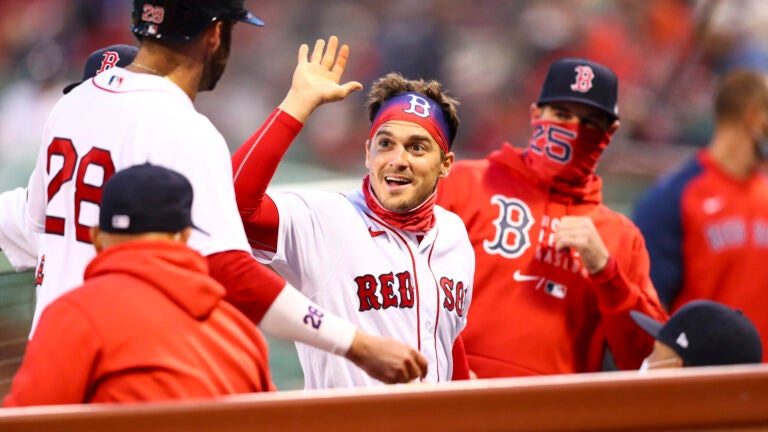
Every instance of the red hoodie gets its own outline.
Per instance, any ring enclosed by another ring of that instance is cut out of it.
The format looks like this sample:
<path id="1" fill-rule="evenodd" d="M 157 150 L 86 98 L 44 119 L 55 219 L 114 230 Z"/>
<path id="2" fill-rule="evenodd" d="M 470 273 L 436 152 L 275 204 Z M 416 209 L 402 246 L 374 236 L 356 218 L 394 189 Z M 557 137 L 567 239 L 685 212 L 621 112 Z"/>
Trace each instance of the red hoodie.
<path id="1" fill-rule="evenodd" d="M 137 240 L 110 247 L 96 256 L 87 267 L 83 287 L 68 292 L 45 309 L 35 334 L 29 344 L 22 364 L 13 381 L 11 391 L 4 401 L 4 406 L 14 406 L 111 402 L 132 402 L 215 397 L 221 395 L 274 390 L 268 370 L 266 342 L 254 324 L 232 306 L 222 300 L 226 290 L 209 276 L 206 259 L 182 243 L 168 240 Z"/>
<path id="2" fill-rule="evenodd" d="M 628 312 L 634 308 L 665 322 L 666 317 L 649 277 L 649 259 L 642 236 L 630 220 L 601 203 L 602 180 L 595 175 L 581 187 L 547 187 L 525 163 L 521 150 L 507 144 L 484 160 L 460 161 L 453 165 L 450 175 L 438 184 L 438 204 L 458 214 L 465 222 L 476 256 L 475 289 L 473 303 L 463 335 L 470 367 L 480 378 L 601 371 L 607 344 L 621 369 L 637 368 L 652 349 L 653 340 L 635 324 Z M 612 257 L 604 269 L 596 275 L 588 276 L 579 258 L 569 251 L 557 252 L 550 246 L 560 218 L 567 215 L 583 215 L 591 218 Z"/>

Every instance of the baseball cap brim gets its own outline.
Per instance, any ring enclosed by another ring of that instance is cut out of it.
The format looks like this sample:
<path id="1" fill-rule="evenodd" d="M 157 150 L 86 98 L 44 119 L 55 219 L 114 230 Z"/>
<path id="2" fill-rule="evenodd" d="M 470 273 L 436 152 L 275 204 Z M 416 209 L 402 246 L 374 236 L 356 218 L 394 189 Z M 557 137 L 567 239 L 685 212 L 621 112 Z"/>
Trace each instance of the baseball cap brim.
<path id="1" fill-rule="evenodd" d="M 241 16 L 237 18 L 239 21 L 258 26 L 263 26 L 265 25 L 263 21 L 258 18 L 249 11 L 245 11 L 245 13 Z"/>
<path id="2" fill-rule="evenodd" d="M 598 103 L 583 98 L 573 97 L 562 97 L 542 98 L 537 101 L 537 105 L 548 104 L 559 102 L 572 102 L 579 103 L 591 106 L 597 108 L 602 112 L 609 116 L 614 121 L 619 119 L 619 116 L 612 112 L 606 110 L 603 106 Z"/>
<path id="3" fill-rule="evenodd" d="M 210 235 L 209 233 L 193 223 L 189 226 L 192 228 L 205 235 L 210 237 Z"/>
<path id="4" fill-rule="evenodd" d="M 63 88 L 63 94 L 67 94 L 76 87 L 82 83 L 83 82 L 76 82 L 68 85 Z"/>
<path id="5" fill-rule="evenodd" d="M 638 326 L 655 339 L 659 340 L 659 334 L 663 324 L 659 322 L 647 315 L 641 312 L 632 310 L 634 311 L 630 311 L 631 316 Z"/>

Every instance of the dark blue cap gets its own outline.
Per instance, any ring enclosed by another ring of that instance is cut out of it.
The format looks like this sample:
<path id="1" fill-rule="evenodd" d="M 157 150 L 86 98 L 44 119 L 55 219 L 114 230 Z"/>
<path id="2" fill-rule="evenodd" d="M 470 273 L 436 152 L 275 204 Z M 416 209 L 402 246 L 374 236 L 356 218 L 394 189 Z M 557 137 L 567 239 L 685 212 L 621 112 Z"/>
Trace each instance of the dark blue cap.
<path id="1" fill-rule="evenodd" d="M 83 82 L 112 67 L 124 67 L 132 63 L 138 52 L 138 48 L 134 46 L 118 44 L 113 45 L 97 50 L 90 54 L 86 62 L 83 73 L 82 80 L 79 82 L 69 84 L 63 89 L 63 93 L 66 94 Z"/>
<path id="2" fill-rule="evenodd" d="M 106 183 L 103 192 L 99 218 L 99 228 L 103 231 L 113 233 L 140 233 L 155 232 L 176 233 L 190 226 L 204 232 L 192 224 L 191 215 L 193 196 L 193 189 L 186 177 L 175 171 L 151 164 L 135 165 L 117 172 Z"/>
<path id="3" fill-rule="evenodd" d="M 717 302 L 706 300 L 696 300 L 687 303 L 673 314 L 667 323 L 662 324 L 649 316 L 638 311 L 631 311 L 630 314 L 635 321 L 645 332 L 674 350 L 683 359 L 685 366 L 707 366 L 752 363 L 760 363 L 762 359 L 762 346 L 759 334 L 752 322 L 740 311 Z"/>
<path id="4" fill-rule="evenodd" d="M 265 23 L 245 8 L 245 0 L 133 0 L 132 19 L 131 31 L 137 35 L 158 39 L 188 41 L 198 35 L 207 27 L 217 20 L 234 20 L 262 27 Z"/>
<path id="5" fill-rule="evenodd" d="M 618 119 L 618 80 L 614 72 L 605 66 L 585 59 L 565 58 L 554 61 L 550 66 L 544 81 L 537 104 L 540 105 L 555 102 L 574 102 L 581 103 L 595 107 L 603 111 L 613 119 Z"/>

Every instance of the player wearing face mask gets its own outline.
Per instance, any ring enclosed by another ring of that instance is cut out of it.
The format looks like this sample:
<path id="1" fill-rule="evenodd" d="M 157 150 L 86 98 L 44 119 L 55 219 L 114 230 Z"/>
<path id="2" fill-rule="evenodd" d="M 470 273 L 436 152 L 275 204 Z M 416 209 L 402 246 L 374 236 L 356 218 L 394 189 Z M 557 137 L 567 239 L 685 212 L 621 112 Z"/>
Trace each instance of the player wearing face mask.
<path id="1" fill-rule="evenodd" d="M 602 180 L 594 173 L 599 159 L 618 126 L 617 77 L 608 68 L 584 59 L 560 59 L 551 64 L 538 101 L 531 106 L 532 138 L 525 150 L 506 144 L 483 160 L 459 161 L 438 188 L 438 204 L 460 215 L 466 225 L 476 256 L 474 304 L 463 336 L 471 370 L 480 378 L 601 371 L 606 347 L 610 347 L 619 368 L 636 370 L 652 348 L 653 340 L 636 327 L 628 312 L 634 308 L 663 321 L 667 319 L 649 279 L 648 257 L 642 237 L 631 221 L 601 203 Z"/>
<path id="2" fill-rule="evenodd" d="M 676 170 L 662 177 L 636 205 L 634 219 L 645 236 L 651 260 L 651 276 L 663 304 L 673 313 L 693 299 L 710 299 L 741 310 L 755 325 L 762 337 L 762 345 L 768 344 L 768 315 L 763 312 L 766 299 L 765 286 L 768 281 L 768 190 L 768 182 L 761 170 L 768 155 L 768 84 L 765 73 L 756 71 L 734 70 L 723 76 L 717 86 L 714 101 L 715 129 L 708 146 Z M 763 352 L 763 361 L 768 360 L 768 356 Z"/>

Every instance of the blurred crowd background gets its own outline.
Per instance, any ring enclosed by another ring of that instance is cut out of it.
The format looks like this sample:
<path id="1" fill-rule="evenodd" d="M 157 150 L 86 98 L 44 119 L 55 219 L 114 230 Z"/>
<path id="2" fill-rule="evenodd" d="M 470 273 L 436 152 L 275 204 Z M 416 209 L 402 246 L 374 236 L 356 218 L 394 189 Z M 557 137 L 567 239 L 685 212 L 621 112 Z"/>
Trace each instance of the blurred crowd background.
<path id="1" fill-rule="evenodd" d="M 217 90 L 199 95 L 196 106 L 219 127 L 233 150 L 254 131 L 281 100 L 289 85 L 299 45 L 335 34 L 351 46 L 351 58 L 344 79 L 361 81 L 367 88 L 375 78 L 394 70 L 410 78 L 439 79 L 460 102 L 461 125 L 455 149 L 459 157 L 481 157 L 505 141 L 524 146 L 530 134 L 528 110 L 550 61 L 559 56 L 586 57 L 614 68 L 620 79 L 620 111 L 622 126 L 602 164 L 621 172 L 653 175 L 675 161 L 673 149 L 694 149 L 706 144 L 711 128 L 711 87 L 719 75 L 732 67 L 747 66 L 768 70 L 768 2 L 762 0 L 448 0 L 248 0 L 245 5 L 268 24 L 263 28 L 236 27 L 230 64 Z M 79 80 L 86 57 L 94 50 L 113 43 L 137 43 L 129 31 L 131 0 L 1 0 L 0 5 L 0 190 L 24 185 L 33 165 L 45 117 L 67 83 Z M 357 92 L 346 101 L 322 107 L 309 122 L 288 157 L 292 161 L 347 174 L 362 172 L 362 146 L 370 126 L 364 111 L 365 92 Z"/>

